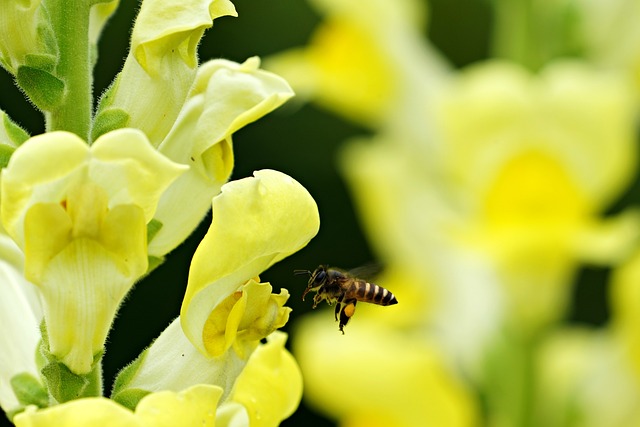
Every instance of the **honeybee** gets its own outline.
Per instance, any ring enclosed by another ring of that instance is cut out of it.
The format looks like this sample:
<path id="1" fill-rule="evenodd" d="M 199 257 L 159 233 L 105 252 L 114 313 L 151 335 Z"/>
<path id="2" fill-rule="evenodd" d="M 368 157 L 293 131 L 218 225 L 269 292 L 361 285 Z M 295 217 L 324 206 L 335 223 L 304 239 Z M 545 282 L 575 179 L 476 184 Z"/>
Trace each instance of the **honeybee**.
<path id="1" fill-rule="evenodd" d="M 385 306 L 397 304 L 397 300 L 393 293 L 382 287 L 358 278 L 345 271 L 320 265 L 312 272 L 308 270 L 295 270 L 294 274 L 306 274 L 310 276 L 307 287 L 302 296 L 303 302 L 306 295 L 311 291 L 315 292 L 313 308 L 315 309 L 322 300 L 326 300 L 330 306 L 336 303 L 335 318 L 337 322 L 339 317 L 339 330 L 344 334 L 343 329 L 355 312 L 356 303 L 360 301 Z"/>

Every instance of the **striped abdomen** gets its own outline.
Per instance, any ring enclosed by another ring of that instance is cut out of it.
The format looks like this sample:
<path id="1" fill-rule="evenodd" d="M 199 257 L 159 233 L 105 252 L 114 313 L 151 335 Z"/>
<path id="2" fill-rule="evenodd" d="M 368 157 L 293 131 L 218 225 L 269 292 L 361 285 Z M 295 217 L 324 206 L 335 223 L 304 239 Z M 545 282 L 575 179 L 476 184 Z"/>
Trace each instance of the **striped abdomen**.
<path id="1" fill-rule="evenodd" d="M 384 288 L 375 284 L 369 283 L 361 280 L 357 280 L 351 284 L 349 291 L 350 295 L 359 301 L 376 304 L 384 306 L 396 304 L 398 302 L 395 296 L 391 292 Z"/>

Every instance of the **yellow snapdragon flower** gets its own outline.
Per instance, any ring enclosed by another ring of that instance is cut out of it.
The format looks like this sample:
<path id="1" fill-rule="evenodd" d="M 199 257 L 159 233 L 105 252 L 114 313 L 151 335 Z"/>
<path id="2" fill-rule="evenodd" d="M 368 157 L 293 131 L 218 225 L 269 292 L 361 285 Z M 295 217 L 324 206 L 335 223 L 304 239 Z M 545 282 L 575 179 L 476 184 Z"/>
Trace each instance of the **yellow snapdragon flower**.
<path id="1" fill-rule="evenodd" d="M 44 314 L 51 353 L 65 363 L 73 373 L 83 374 L 90 371 L 94 356 L 101 350 L 117 308 L 132 285 L 147 270 L 146 223 L 152 219 L 160 194 L 184 169 L 155 152 L 142 132 L 131 129 L 122 129 L 104 135 L 90 147 L 76 135 L 64 132 L 53 132 L 31 138 L 16 150 L 2 176 L 0 211 L 4 227 L 25 253 L 25 277 L 39 287 L 44 303 Z"/>
<path id="2" fill-rule="evenodd" d="M 289 296 L 286 290 L 273 295 L 271 285 L 254 280 L 263 270 L 306 245 L 318 231 L 319 217 L 315 202 L 304 188 L 290 177 L 272 170 L 255 171 L 254 177 L 234 181 L 224 186 L 220 195 L 214 198 L 212 225 L 193 256 L 186 293 L 180 315 L 129 368 L 125 369 L 116 383 L 113 398 L 132 407 L 142 395 L 163 390 L 180 391 L 197 384 L 215 385 L 223 390 L 221 401 L 225 418 L 249 418 L 252 425 L 271 425 L 291 414 L 300 399 L 302 385 L 298 365 L 284 348 L 285 335 L 273 332 L 287 323 L 290 308 L 283 306 Z M 259 342 L 264 337 L 269 341 L 265 346 Z"/>

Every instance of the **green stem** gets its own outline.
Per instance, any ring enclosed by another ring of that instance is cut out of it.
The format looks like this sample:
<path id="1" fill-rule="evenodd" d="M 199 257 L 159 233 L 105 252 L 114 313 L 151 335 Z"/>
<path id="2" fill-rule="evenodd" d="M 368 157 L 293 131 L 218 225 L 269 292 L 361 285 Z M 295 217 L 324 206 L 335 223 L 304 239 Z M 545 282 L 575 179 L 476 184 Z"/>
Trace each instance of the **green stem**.
<path id="1" fill-rule="evenodd" d="M 497 425 L 510 425 L 522 427 L 532 427 L 536 425 L 534 408 L 536 403 L 535 362 L 535 354 L 537 347 L 537 339 L 533 337 L 523 337 L 506 332 L 504 336 L 495 342 L 485 366 L 486 379 L 485 388 L 487 403 L 487 414 L 492 423 L 496 425 L 495 421 L 500 420 Z"/>
<path id="2" fill-rule="evenodd" d="M 537 58 L 537 42 L 535 38 L 535 19 L 532 0 L 493 0 L 494 6 L 494 20 L 492 42 L 493 56 L 510 60 L 517 62 L 531 69 L 536 69 L 539 65 Z"/>
<path id="3" fill-rule="evenodd" d="M 100 354 L 98 360 L 94 362 L 93 368 L 91 372 L 84 377 L 88 380 L 88 384 L 84 391 L 82 397 L 91 397 L 102 396 L 103 389 L 102 370 L 102 354 Z"/>
<path id="4" fill-rule="evenodd" d="M 90 50 L 88 33 L 89 29 L 89 15 L 91 4 L 88 0 L 49 0 L 47 4 L 55 34 L 58 42 L 59 58 L 55 73 L 65 84 L 65 97 L 59 108 L 47 113 L 47 131 L 64 130 L 72 132 L 88 141 L 89 136 L 92 105 L 92 77 L 90 59 Z"/>

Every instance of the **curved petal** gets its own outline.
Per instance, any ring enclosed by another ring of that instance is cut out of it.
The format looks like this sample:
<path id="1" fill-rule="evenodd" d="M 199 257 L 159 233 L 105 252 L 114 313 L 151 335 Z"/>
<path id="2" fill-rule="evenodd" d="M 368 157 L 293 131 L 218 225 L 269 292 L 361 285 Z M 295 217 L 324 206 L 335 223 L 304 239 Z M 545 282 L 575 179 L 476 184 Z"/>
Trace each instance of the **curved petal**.
<path id="1" fill-rule="evenodd" d="M 89 425 L 99 427 L 141 427 L 145 425 L 137 420 L 134 413 L 112 401 L 102 397 L 97 397 L 74 400 L 48 408 L 40 410 L 30 407 L 25 411 L 15 416 L 14 421 L 16 427 L 48 427 L 54 425 L 60 427 L 80 427 Z"/>
<path id="2" fill-rule="evenodd" d="M 89 154 L 89 148 L 83 140 L 74 134 L 66 132 L 53 132 L 32 137 L 17 150 L 12 157 L 7 168 L 3 169 L 1 187 L 2 201 L 0 208 L 3 224 L 8 233 L 20 246 L 24 246 L 24 232 L 23 227 L 24 217 L 29 207 L 36 203 L 59 203 L 63 198 L 70 181 L 73 183 L 79 180 Z"/>
<path id="3" fill-rule="evenodd" d="M 294 94 L 286 81 L 276 75 L 259 69 L 259 58 L 252 58 L 241 64 L 224 60 L 212 60 L 199 67 L 195 82 L 175 124 L 157 150 L 172 160 L 189 166 L 189 170 L 170 187 L 160 200 L 156 217 L 164 225 L 151 242 L 149 250 L 152 255 L 161 256 L 173 249 L 189 235 L 208 211 L 212 197 L 219 193 L 221 186 L 228 180 L 234 163 L 231 134 L 281 105 Z"/>
<path id="4" fill-rule="evenodd" d="M 302 396 L 302 375 L 294 358 L 284 347 L 287 337 L 285 333 L 276 331 L 268 337 L 266 345 L 259 346 L 252 355 L 236 382 L 229 400 L 243 404 L 249 416 L 251 427 L 267 427 L 277 425 L 295 411 L 299 404 Z"/>
<path id="5" fill-rule="evenodd" d="M 235 343 L 237 339 L 256 342 L 265 337 L 286 324 L 291 309 L 284 306 L 289 296 L 287 289 L 282 289 L 279 295 L 272 294 L 272 286 L 267 283 L 259 283 L 251 279 L 239 292 L 232 294 L 214 309 L 207 320 L 202 334 L 206 349 L 209 355 L 220 356 Z M 242 358 L 246 357 L 243 345 L 234 346 L 237 354 Z"/>
<path id="6" fill-rule="evenodd" d="M 133 30 L 130 51 L 122 70 L 110 89 L 101 100 L 97 118 L 98 122 L 101 114 L 113 109 L 128 116 L 127 126 L 142 130 L 156 147 L 160 144 L 171 128 L 180 111 L 195 77 L 197 65 L 196 48 L 205 29 L 212 25 L 211 21 L 219 16 L 230 15 L 235 16 L 235 10 L 230 0 L 193 0 L 178 2 L 171 0 L 144 0 Z"/>
<path id="7" fill-rule="evenodd" d="M 107 191 L 110 208 L 119 204 L 134 204 L 142 208 L 146 222 L 150 221 L 155 212 L 158 201 L 165 190 L 179 175 L 186 171 L 187 167 L 175 163 L 153 149 L 143 132 L 135 129 L 121 129 L 108 133 L 97 139 L 91 147 L 92 161 L 89 171 L 89 177 L 100 184 Z"/>
<path id="8" fill-rule="evenodd" d="M 107 21 L 116 10 L 119 4 L 120 0 L 109 0 L 94 4 L 91 8 L 90 13 L 89 36 L 90 40 L 93 45 L 97 45 L 98 40 Z"/>
<path id="9" fill-rule="evenodd" d="M 216 408 L 223 391 L 220 387 L 203 384 L 198 384 L 178 393 L 163 391 L 145 396 L 136 407 L 135 414 L 144 426 L 171 427 L 178 425 L 189 426 L 215 427 Z"/>
<path id="10" fill-rule="evenodd" d="M 171 0 L 144 0 L 133 30 L 131 42 L 131 51 L 140 65 L 151 75 L 156 75 L 160 73 L 163 59 L 170 53 L 177 52 L 183 62 L 193 69 L 197 66 L 196 48 L 205 30 L 212 26 L 212 20 L 225 15 L 236 15 L 235 8 L 229 0 L 190 0 L 178 2 Z"/>
<path id="11" fill-rule="evenodd" d="M 78 399 L 40 410 L 30 407 L 24 412 L 17 415 L 14 420 L 17 427 L 82 427 L 86 426 L 107 427 L 160 427 L 176 425 L 214 427 L 215 422 L 217 402 L 222 392 L 219 387 L 199 384 L 181 392 L 164 391 L 147 395 L 139 403 L 134 412 L 108 399 L 101 397 Z"/>
<path id="12" fill-rule="evenodd" d="M 193 257 L 187 288 L 181 311 L 181 323 L 186 336 L 203 354 L 207 354 L 203 336 L 204 326 L 212 311 L 230 295 L 251 278 L 255 277 L 270 266 L 305 246 L 319 229 L 319 217 L 316 204 L 304 187 L 287 175 L 270 169 L 254 172 L 254 177 L 234 181 L 225 185 L 221 194 L 213 199 L 213 215 L 212 224 Z"/>

